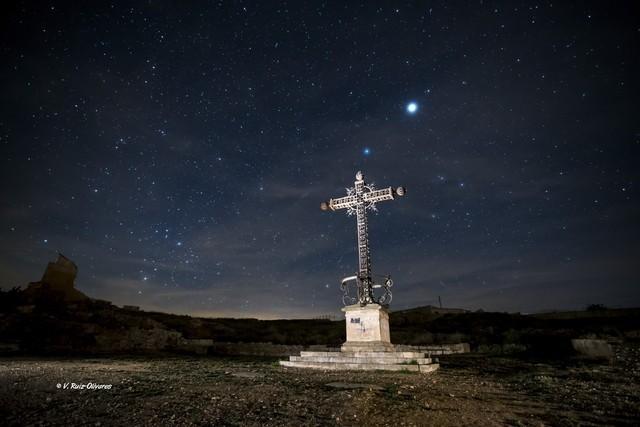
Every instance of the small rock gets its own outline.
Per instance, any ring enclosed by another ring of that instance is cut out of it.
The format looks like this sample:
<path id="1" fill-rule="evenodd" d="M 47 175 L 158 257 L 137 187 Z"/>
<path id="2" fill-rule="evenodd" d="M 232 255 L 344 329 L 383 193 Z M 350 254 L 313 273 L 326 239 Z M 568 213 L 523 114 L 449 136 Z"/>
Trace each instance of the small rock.
<path id="1" fill-rule="evenodd" d="M 254 379 L 263 377 L 264 375 L 254 372 L 236 372 L 238 373 L 233 373 L 232 376 L 240 378 L 245 378 Z"/>

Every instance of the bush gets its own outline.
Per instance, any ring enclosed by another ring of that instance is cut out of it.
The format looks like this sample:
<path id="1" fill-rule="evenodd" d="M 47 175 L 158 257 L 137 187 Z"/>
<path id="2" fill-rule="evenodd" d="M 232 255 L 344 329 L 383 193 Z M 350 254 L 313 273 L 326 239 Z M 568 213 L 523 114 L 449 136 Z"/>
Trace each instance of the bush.
<path id="1" fill-rule="evenodd" d="M 20 287 L 14 287 L 6 292 L 0 289 L 0 311 L 7 312 L 11 312 L 15 311 L 16 307 L 25 303 Z"/>

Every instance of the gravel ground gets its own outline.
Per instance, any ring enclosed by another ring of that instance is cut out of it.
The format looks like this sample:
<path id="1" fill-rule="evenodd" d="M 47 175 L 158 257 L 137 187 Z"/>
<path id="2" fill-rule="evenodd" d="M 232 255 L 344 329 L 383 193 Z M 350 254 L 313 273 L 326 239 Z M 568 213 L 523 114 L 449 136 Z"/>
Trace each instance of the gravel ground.
<path id="1" fill-rule="evenodd" d="M 316 425 L 567 425 L 640 424 L 640 348 L 636 346 L 616 347 L 616 358 L 611 365 L 577 363 L 563 364 L 484 356 L 476 354 L 450 356 L 441 359 L 441 370 L 431 374 L 380 372 L 329 372 L 289 369 L 278 366 L 277 361 L 241 358 L 186 357 L 166 358 L 127 357 L 91 359 L 0 358 L 0 417 L 5 425 L 248 425 L 252 426 L 275 425 L 297 426 Z M 70 383 L 111 385 L 111 389 L 74 389 Z"/>

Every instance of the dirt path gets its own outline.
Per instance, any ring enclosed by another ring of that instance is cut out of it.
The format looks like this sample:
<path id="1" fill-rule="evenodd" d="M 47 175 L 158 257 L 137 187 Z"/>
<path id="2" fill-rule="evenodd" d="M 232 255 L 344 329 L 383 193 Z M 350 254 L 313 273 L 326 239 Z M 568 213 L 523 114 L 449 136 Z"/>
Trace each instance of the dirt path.
<path id="1" fill-rule="evenodd" d="M 0 417 L 12 425 L 34 424 L 57 425 L 280 425 L 292 426 L 313 425 L 565 425 L 640 424 L 640 369 L 638 348 L 631 347 L 618 351 L 617 361 L 611 365 L 553 365 L 513 359 L 466 355 L 443 358 L 441 371 L 427 375 L 382 372 L 346 373 L 286 369 L 269 360 L 202 358 L 124 358 L 55 360 L 51 359 L 0 359 Z M 112 384 L 111 389 L 63 389 L 65 383 Z"/>

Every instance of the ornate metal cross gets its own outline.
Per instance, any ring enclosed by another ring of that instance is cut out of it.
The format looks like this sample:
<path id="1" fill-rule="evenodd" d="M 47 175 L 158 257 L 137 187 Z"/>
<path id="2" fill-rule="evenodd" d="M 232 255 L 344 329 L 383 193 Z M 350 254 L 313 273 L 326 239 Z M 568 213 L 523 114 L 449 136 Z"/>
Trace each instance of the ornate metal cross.
<path id="1" fill-rule="evenodd" d="M 384 305 L 389 303 L 392 297 L 390 289 L 393 283 L 390 276 L 386 276 L 383 285 L 375 284 L 371 272 L 370 252 L 368 242 L 368 228 L 366 210 L 377 210 L 375 203 L 388 200 L 394 200 L 396 196 L 405 196 L 405 187 L 398 187 L 394 189 L 390 187 L 384 189 L 376 190 L 373 184 L 366 184 L 362 172 L 358 171 L 356 175 L 356 180 L 353 188 L 347 188 L 347 196 L 321 203 L 321 209 L 325 211 L 347 209 L 347 215 L 356 215 L 357 223 L 357 239 L 358 245 L 359 267 L 357 275 L 343 278 L 341 286 L 344 293 L 343 301 L 346 306 L 359 302 L 362 306 L 374 303 Z M 351 279 L 357 281 L 357 299 L 348 295 L 348 283 Z M 384 293 L 377 298 L 373 292 L 373 288 L 384 288 Z"/>

